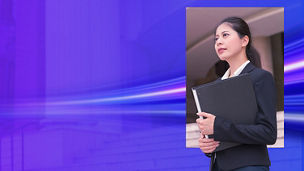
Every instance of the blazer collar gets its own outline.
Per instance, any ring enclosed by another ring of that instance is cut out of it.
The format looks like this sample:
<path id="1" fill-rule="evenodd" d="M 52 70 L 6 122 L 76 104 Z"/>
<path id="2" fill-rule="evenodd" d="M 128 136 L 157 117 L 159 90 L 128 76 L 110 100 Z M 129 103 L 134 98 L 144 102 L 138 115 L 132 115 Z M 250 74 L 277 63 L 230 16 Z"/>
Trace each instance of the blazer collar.
<path id="1" fill-rule="evenodd" d="M 249 62 L 240 74 L 240 75 L 245 73 L 249 73 L 250 72 L 256 68 L 251 62 Z"/>

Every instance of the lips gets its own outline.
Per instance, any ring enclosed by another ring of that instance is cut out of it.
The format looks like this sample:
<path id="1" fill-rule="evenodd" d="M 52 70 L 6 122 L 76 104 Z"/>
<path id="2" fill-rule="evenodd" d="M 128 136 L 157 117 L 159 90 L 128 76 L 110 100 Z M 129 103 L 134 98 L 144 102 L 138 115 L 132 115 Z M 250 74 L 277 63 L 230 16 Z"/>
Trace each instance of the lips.
<path id="1" fill-rule="evenodd" d="M 223 53 L 223 52 L 228 49 L 225 48 L 219 48 L 218 51 L 219 54 Z"/>

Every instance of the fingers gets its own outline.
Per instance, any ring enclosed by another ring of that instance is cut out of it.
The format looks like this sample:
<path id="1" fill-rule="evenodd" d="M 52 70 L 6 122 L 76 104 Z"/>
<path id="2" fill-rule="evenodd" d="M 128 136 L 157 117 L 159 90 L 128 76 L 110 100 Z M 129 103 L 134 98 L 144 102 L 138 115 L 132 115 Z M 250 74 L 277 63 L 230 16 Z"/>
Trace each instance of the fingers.
<path id="1" fill-rule="evenodd" d="M 199 126 L 200 123 L 202 123 L 203 119 L 199 118 L 197 120 L 196 118 L 196 122 Z"/>
<path id="2" fill-rule="evenodd" d="M 203 119 L 199 119 L 201 118 L 197 119 L 196 118 L 196 122 L 200 130 L 203 130 L 204 129 L 204 125 L 203 122 L 204 124 Z"/>
<path id="3" fill-rule="evenodd" d="M 207 117 L 207 118 L 213 115 L 205 112 L 199 112 L 201 113 L 197 113 L 197 115 L 203 117 Z"/>
<path id="4" fill-rule="evenodd" d="M 214 133 L 214 122 L 215 116 L 210 114 L 207 114 L 212 116 L 206 119 L 200 119 L 202 118 L 196 119 L 196 120 L 198 127 L 201 132 L 206 135 L 210 135 Z"/>
<path id="5" fill-rule="evenodd" d="M 215 148 L 219 146 L 219 144 L 213 144 L 208 146 L 202 145 L 200 145 L 200 148 L 205 150 L 209 150 Z"/>
<path id="6" fill-rule="evenodd" d="M 219 146 L 217 145 L 212 145 L 214 146 L 204 147 L 200 147 L 201 150 L 205 153 L 211 153 Z"/>
<path id="7" fill-rule="evenodd" d="M 199 128 L 200 128 L 201 131 L 205 125 L 206 127 L 206 123 L 208 122 L 204 121 L 204 119 L 198 118 L 197 120 L 196 118 L 196 123 L 197 123 Z"/>
<path id="8" fill-rule="evenodd" d="M 199 143 L 213 143 L 218 144 L 221 142 L 217 141 L 213 141 L 215 140 L 212 138 L 199 138 Z"/>
<path id="9" fill-rule="evenodd" d="M 211 141 L 208 139 L 205 140 L 200 140 L 199 145 L 200 149 L 205 153 L 211 153 L 219 146 L 219 142 L 218 141 L 214 141 L 213 138 Z M 204 142 L 202 141 L 207 141 L 208 140 L 208 142 Z"/>
<path id="10" fill-rule="evenodd" d="M 207 143 L 199 143 L 199 146 L 202 147 L 210 147 L 219 145 L 219 143 L 211 142 Z"/>
<path id="11" fill-rule="evenodd" d="M 214 139 L 203 138 L 199 138 L 199 146 L 201 150 L 205 153 L 211 153 L 219 146 L 220 142 L 218 141 L 214 141 Z"/>
<path id="12" fill-rule="evenodd" d="M 199 125 L 206 125 L 210 123 L 210 119 L 204 119 L 198 118 L 197 120 L 196 118 L 196 123 Z"/>
<path id="13" fill-rule="evenodd" d="M 217 146 L 218 148 L 219 144 L 212 144 L 214 145 L 206 146 L 200 146 L 200 149 L 205 153 L 212 153 L 216 148 Z"/>

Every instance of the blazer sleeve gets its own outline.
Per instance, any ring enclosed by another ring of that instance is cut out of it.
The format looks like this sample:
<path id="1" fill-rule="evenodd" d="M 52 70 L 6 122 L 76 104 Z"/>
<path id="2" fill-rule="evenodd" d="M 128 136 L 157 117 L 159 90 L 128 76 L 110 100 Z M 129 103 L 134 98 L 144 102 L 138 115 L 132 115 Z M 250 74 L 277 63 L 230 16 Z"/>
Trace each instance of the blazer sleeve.
<path id="1" fill-rule="evenodd" d="M 259 78 L 254 85 L 255 93 L 258 107 L 258 111 L 256 116 L 255 125 L 236 124 L 232 122 L 221 117 L 216 116 L 214 124 L 214 140 L 218 141 L 222 141 L 233 142 L 244 144 L 275 144 L 277 137 L 277 132 L 276 109 L 276 94 L 274 82 L 272 75 L 268 72 L 264 72 Z"/>

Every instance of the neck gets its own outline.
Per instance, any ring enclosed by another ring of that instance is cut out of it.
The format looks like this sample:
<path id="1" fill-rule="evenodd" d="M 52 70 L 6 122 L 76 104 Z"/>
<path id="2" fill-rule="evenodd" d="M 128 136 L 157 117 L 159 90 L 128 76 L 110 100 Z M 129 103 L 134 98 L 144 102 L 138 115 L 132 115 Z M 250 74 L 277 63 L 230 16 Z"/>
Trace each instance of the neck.
<path id="1" fill-rule="evenodd" d="M 241 53 L 233 57 L 227 59 L 228 64 L 229 62 L 230 70 L 230 76 L 244 63 L 248 60 L 246 54 L 247 53 L 242 52 Z"/>

